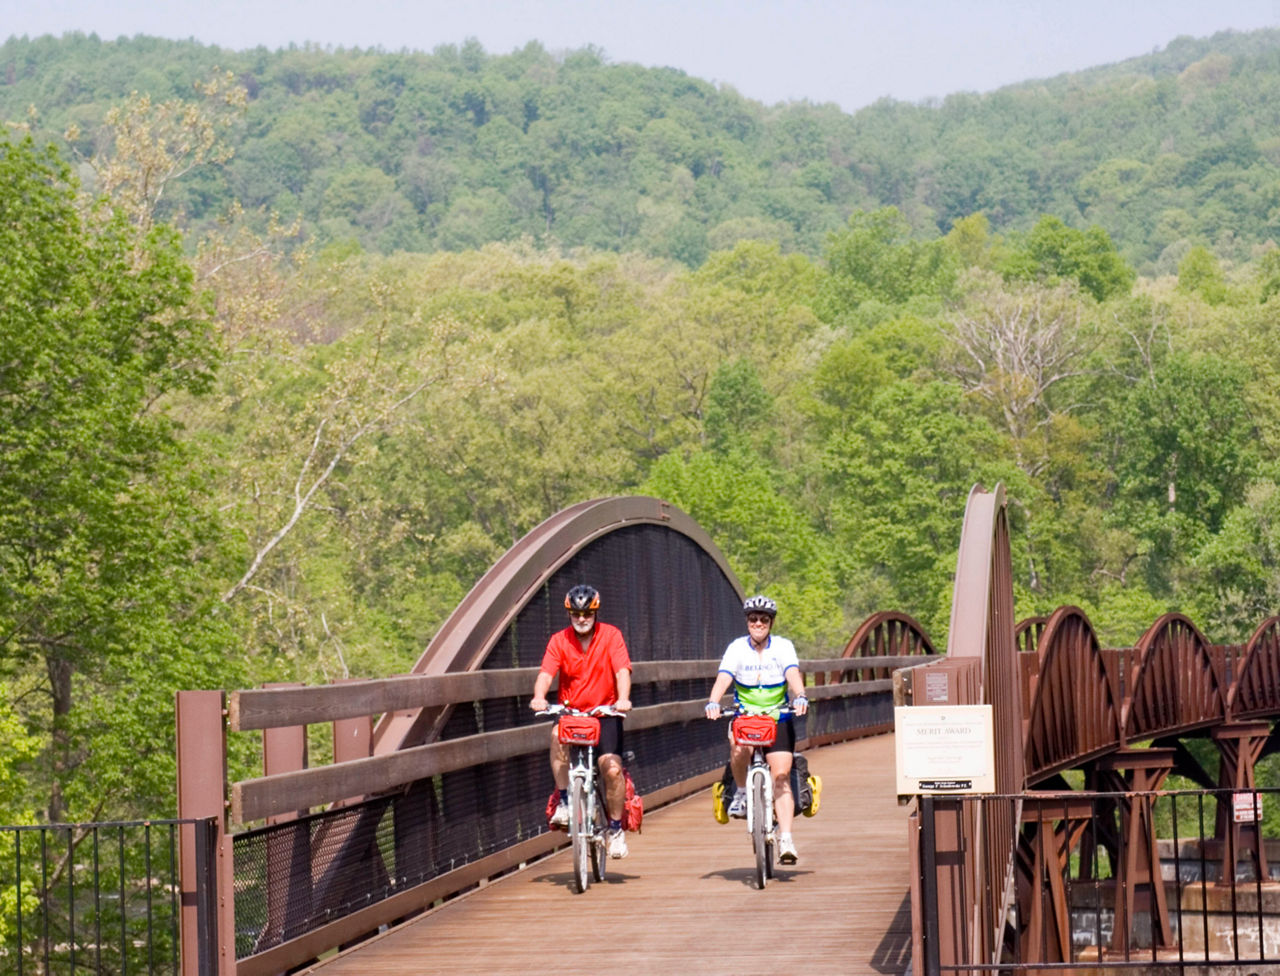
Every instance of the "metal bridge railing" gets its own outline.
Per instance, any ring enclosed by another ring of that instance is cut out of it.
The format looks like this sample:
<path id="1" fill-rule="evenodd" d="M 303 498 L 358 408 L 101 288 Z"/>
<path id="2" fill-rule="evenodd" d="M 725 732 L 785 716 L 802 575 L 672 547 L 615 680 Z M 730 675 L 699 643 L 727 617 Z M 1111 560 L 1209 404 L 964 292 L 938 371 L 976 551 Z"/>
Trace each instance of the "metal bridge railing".
<path id="1" fill-rule="evenodd" d="M 0 827 L 0 973 L 37 976 L 177 974 L 181 966 L 181 933 L 180 832 L 184 826 L 195 832 L 198 849 L 208 852 L 216 827 L 212 820 L 155 820 Z M 204 872 L 195 900 L 204 907 L 205 924 L 199 926 L 197 954 L 205 961 L 199 973 L 214 973 L 211 857 L 198 857 L 197 876 Z"/>
<path id="2" fill-rule="evenodd" d="M 429 676 L 415 675 L 323 687 L 276 687 L 233 692 L 227 707 L 201 705 L 205 727 L 187 723 L 190 697 L 216 693 L 184 692 L 179 695 L 180 782 L 184 779 L 183 741 L 198 743 L 192 757 L 214 767 L 206 751 L 229 731 L 264 730 L 264 777 L 231 784 L 204 782 L 196 806 L 208 810 L 228 799 L 235 825 L 228 877 L 219 879 L 223 918 L 234 918 L 234 968 L 240 976 L 284 971 L 557 848 L 564 836 L 547 830 L 545 808 L 551 781 L 546 759 L 551 729 L 526 708 L 536 669 L 496 669 Z M 701 719 L 717 659 L 639 662 L 633 667 L 633 711 L 626 720 L 626 749 L 637 754 L 632 773 L 647 805 L 657 805 L 706 786 L 717 778 L 727 756 L 722 730 Z M 811 686 L 807 739 L 812 746 L 892 728 L 892 679 L 863 676 L 911 663 L 917 656 L 802 661 L 807 673 L 823 672 L 823 684 Z M 460 722 L 441 721 L 455 736 L 372 756 L 371 716 L 412 705 L 452 710 Z M 338 763 L 307 768 L 305 726 L 332 722 Z"/>
<path id="3" fill-rule="evenodd" d="M 1067 791 L 955 798 L 921 796 L 921 845 L 925 850 L 918 866 L 922 916 L 938 918 L 938 885 L 929 854 L 938 833 L 959 836 L 962 821 L 985 820 L 991 808 L 1002 808 L 1019 823 L 1015 884 L 1003 914 L 1003 938 L 986 959 L 954 950 L 934 927 L 924 933 L 919 973 L 930 976 L 952 973 L 1152 972 L 1241 973 L 1280 970 L 1280 841 L 1264 841 L 1262 818 L 1280 805 L 1280 789 L 1094 793 Z M 964 900 L 980 899 L 982 892 L 968 891 Z"/>

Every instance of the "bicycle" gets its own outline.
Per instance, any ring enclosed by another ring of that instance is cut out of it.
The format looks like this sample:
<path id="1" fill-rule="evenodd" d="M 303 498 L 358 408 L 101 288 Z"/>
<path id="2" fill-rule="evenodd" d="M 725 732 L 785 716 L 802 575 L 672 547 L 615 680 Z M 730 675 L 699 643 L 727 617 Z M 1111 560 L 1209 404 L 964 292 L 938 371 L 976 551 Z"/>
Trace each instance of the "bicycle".
<path id="1" fill-rule="evenodd" d="M 755 712 L 740 707 L 725 713 L 731 720 L 732 741 L 737 745 L 752 747 L 753 751 L 746 775 L 747 829 L 751 838 L 755 861 L 755 875 L 757 887 L 763 890 L 772 876 L 777 839 L 775 819 L 773 777 L 765 757 L 765 750 L 776 740 L 778 719 L 793 714 L 790 708 L 784 707 L 778 711 L 777 716 Z"/>
<path id="2" fill-rule="evenodd" d="M 598 775 L 594 753 L 600 734 L 599 715 L 623 715 L 609 706 L 600 706 L 588 711 L 582 711 L 557 704 L 535 714 L 558 719 L 558 740 L 570 747 L 568 800 L 569 816 L 569 831 L 573 856 L 575 889 L 579 893 L 586 892 L 592 879 L 599 882 L 604 880 L 608 856 L 606 835 L 607 819 L 603 782 Z"/>

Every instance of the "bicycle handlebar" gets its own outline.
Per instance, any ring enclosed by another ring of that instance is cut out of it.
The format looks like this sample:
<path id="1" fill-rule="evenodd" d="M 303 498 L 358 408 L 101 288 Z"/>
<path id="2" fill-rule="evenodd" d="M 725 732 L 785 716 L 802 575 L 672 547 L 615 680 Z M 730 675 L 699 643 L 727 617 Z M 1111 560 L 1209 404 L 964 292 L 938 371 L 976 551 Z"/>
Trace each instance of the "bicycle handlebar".
<path id="1" fill-rule="evenodd" d="M 772 716 L 774 710 L 754 710 L 738 706 L 722 707 L 718 719 L 733 718 L 744 715 L 755 715 Z M 794 710 L 786 705 L 777 710 L 777 718 L 795 715 Z"/>
<path id="2" fill-rule="evenodd" d="M 610 716 L 625 717 L 626 713 L 616 710 L 612 705 L 602 705 L 586 710 L 582 710 L 559 704 L 551 704 L 546 709 L 533 713 L 539 717 L 558 717 L 563 714 L 585 716 Z"/>

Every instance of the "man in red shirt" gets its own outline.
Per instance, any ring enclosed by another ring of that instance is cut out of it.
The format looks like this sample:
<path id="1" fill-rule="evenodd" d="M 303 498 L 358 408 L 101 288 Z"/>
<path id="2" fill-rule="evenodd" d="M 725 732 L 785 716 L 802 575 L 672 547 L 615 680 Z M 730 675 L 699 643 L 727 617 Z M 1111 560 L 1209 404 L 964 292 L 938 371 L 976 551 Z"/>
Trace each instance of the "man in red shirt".
<path id="1" fill-rule="evenodd" d="M 601 598 L 595 588 L 581 583 L 569 590 L 564 601 L 571 625 L 550 636 L 535 684 L 530 707 L 539 712 L 548 708 L 547 694 L 556 675 L 560 674 L 559 703 L 583 711 L 607 704 L 622 713 L 631 709 L 631 663 L 625 642 L 618 627 L 596 620 Z M 605 802 L 609 825 L 607 848 L 610 858 L 623 858 L 628 852 L 622 822 L 625 799 L 625 781 L 622 762 L 622 717 L 602 715 L 600 719 L 600 739 L 597 749 L 598 763 L 605 787 Z M 553 726 L 551 740 L 550 763 L 560 801 L 551 822 L 563 826 L 568 824 L 568 747 L 560 742 Z"/>

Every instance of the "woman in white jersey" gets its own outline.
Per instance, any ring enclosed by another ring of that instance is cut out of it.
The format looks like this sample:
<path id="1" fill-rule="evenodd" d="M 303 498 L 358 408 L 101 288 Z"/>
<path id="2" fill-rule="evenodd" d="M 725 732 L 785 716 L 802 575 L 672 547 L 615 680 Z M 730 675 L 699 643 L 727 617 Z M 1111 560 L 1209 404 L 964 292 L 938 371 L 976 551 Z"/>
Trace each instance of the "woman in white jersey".
<path id="1" fill-rule="evenodd" d="M 731 641 L 724 654 L 705 709 L 707 719 L 718 719 L 721 713 L 720 700 L 732 684 L 736 703 L 755 711 L 776 712 L 789 702 L 795 715 L 804 715 L 808 704 L 795 648 L 791 641 L 770 633 L 777 611 L 776 602 L 764 596 L 753 596 L 744 603 L 748 634 Z M 796 864 L 798 855 L 792 836 L 794 801 L 790 785 L 790 775 L 796 738 L 791 716 L 786 716 L 779 722 L 776 742 L 765 751 L 774 782 L 775 811 L 779 830 L 779 862 L 785 864 Z M 745 781 L 752 748 L 731 745 L 731 765 L 737 789 L 728 809 L 729 817 L 745 818 L 746 797 Z"/>

